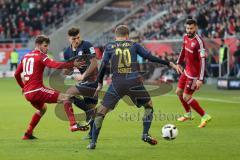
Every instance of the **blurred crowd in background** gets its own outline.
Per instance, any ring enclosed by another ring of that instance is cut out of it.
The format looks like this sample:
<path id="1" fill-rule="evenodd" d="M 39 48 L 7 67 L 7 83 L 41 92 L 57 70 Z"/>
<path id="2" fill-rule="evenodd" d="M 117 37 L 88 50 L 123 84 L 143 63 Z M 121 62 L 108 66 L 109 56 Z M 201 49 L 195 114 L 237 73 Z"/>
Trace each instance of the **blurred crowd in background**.
<path id="1" fill-rule="evenodd" d="M 62 1 L 56 0 L 0 0 L 0 40 L 4 40 L 13 38 L 18 39 L 22 42 L 27 41 L 31 37 L 38 35 L 44 30 L 48 27 L 53 27 L 51 26 L 59 25 L 64 19 L 67 15 L 71 15 L 72 13 L 77 12 L 81 10 L 85 3 L 95 3 L 100 0 L 60 0 Z"/>

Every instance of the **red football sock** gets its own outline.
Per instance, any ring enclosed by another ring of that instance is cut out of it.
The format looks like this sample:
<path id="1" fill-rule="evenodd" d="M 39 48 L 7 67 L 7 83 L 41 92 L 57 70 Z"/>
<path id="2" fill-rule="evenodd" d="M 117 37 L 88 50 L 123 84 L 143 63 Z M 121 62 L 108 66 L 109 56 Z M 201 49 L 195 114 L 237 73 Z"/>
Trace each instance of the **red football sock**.
<path id="1" fill-rule="evenodd" d="M 26 133 L 31 135 L 34 129 L 39 122 L 42 116 L 41 116 L 40 112 L 36 112 L 32 117 L 32 119 L 30 123 Z"/>
<path id="2" fill-rule="evenodd" d="M 182 96 L 179 96 L 180 102 L 181 100 L 182 105 L 184 108 L 186 112 L 190 112 L 191 111 L 190 107 L 184 100 Z"/>
<path id="3" fill-rule="evenodd" d="M 205 112 L 201 107 L 197 101 L 195 99 L 191 98 L 187 101 L 187 105 L 188 104 L 198 113 L 200 114 L 198 115 L 204 116 Z"/>
<path id="4" fill-rule="evenodd" d="M 70 126 L 72 126 L 76 124 L 76 121 L 74 115 L 72 106 L 71 102 L 67 101 L 64 101 L 64 108 L 70 123 Z"/>

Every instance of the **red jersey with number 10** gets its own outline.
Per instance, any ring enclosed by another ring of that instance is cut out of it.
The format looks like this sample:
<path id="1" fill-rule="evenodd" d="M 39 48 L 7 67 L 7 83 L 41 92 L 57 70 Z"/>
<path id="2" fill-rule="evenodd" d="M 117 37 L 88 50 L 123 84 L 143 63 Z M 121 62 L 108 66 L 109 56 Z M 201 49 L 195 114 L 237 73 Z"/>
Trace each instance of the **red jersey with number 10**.
<path id="1" fill-rule="evenodd" d="M 186 63 L 186 66 L 184 72 L 188 78 L 194 79 L 203 80 L 204 76 L 205 68 L 205 57 L 206 59 L 205 47 L 204 43 L 200 36 L 198 34 L 194 34 L 196 35 L 192 38 L 189 38 L 186 34 L 183 38 L 182 50 L 181 51 L 178 59 L 177 64 L 180 64 L 184 62 Z"/>
<path id="2" fill-rule="evenodd" d="M 29 53 L 26 54 L 22 59 L 15 73 L 15 77 L 19 85 L 23 88 L 23 92 L 30 92 L 34 90 L 36 90 L 44 86 L 43 83 L 43 74 L 45 66 L 49 67 L 50 68 L 54 68 L 58 69 L 65 68 L 71 68 L 73 67 L 73 63 L 71 62 L 63 63 L 65 62 L 58 62 L 51 59 L 47 56 L 48 55 L 43 53 L 39 50 L 34 50 Z M 21 73 L 23 73 L 23 78 L 24 82 L 23 82 L 21 77 Z"/>

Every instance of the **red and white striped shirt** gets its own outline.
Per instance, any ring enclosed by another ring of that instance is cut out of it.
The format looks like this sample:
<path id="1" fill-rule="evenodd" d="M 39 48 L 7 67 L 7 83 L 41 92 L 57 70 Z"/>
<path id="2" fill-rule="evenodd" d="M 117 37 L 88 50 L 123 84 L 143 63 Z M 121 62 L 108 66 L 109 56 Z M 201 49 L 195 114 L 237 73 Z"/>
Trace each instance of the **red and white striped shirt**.
<path id="1" fill-rule="evenodd" d="M 204 79 L 205 70 L 206 56 L 205 46 L 203 41 L 201 37 L 197 34 L 194 34 L 196 35 L 192 38 L 189 38 L 186 34 L 183 38 L 182 50 L 181 51 L 178 59 L 177 64 L 180 64 L 184 62 L 186 63 L 186 66 L 184 72 L 188 78 L 202 80 Z"/>

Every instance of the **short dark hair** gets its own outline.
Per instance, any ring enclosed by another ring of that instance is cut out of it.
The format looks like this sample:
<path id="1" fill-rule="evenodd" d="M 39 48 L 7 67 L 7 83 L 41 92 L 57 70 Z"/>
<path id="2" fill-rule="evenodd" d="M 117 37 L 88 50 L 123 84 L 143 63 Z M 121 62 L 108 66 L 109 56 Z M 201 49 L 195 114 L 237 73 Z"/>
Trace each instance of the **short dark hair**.
<path id="1" fill-rule="evenodd" d="M 35 40 L 35 44 L 43 44 L 45 41 L 48 45 L 50 42 L 50 40 L 48 36 L 44 35 L 38 35 Z"/>
<path id="2" fill-rule="evenodd" d="M 197 25 L 197 21 L 193 19 L 187 19 L 186 21 L 186 25 L 193 25 L 191 24 Z"/>
<path id="3" fill-rule="evenodd" d="M 76 36 L 80 33 L 80 29 L 76 27 L 73 27 L 69 29 L 68 32 L 68 36 Z"/>
<path id="4" fill-rule="evenodd" d="M 117 37 L 121 37 L 129 35 L 129 28 L 125 25 L 119 25 L 115 30 L 115 34 Z"/>

